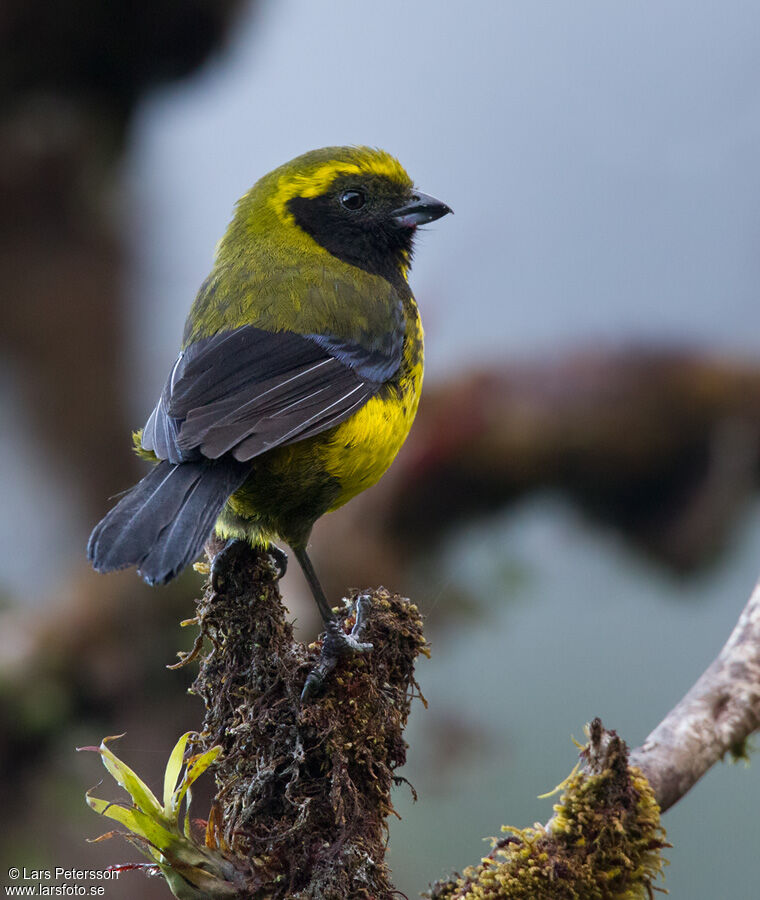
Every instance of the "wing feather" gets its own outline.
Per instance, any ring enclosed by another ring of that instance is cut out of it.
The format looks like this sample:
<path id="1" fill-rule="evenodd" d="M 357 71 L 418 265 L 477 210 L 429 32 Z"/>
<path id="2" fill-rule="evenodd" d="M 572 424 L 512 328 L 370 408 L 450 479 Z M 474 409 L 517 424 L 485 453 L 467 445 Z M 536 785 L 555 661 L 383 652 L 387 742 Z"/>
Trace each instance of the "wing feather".
<path id="1" fill-rule="evenodd" d="M 205 457 L 214 460 L 230 452 L 238 461 L 246 461 L 273 447 L 311 437 L 343 421 L 376 394 L 384 382 L 396 372 L 401 362 L 403 329 L 394 341 L 384 335 L 382 343 L 367 347 L 330 336 L 299 335 L 292 332 L 269 332 L 250 325 L 197 341 L 185 349 L 176 362 L 157 405 L 146 424 L 142 438 L 143 447 L 174 463 Z"/>

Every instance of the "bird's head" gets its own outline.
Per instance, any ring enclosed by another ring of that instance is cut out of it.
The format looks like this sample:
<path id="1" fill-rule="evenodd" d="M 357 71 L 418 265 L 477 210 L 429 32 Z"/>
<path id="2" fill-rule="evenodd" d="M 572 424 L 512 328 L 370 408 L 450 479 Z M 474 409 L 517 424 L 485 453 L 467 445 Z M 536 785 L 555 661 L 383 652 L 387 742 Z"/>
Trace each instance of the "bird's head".
<path id="1" fill-rule="evenodd" d="M 394 281 L 410 264 L 415 232 L 418 226 L 435 220 L 452 211 L 446 204 L 416 190 L 411 179 L 397 160 L 384 151 L 366 147 L 329 147 L 304 154 L 276 169 L 260 180 L 241 201 L 238 214 L 259 239 L 289 235 L 294 242 L 314 242 L 340 260 Z"/>

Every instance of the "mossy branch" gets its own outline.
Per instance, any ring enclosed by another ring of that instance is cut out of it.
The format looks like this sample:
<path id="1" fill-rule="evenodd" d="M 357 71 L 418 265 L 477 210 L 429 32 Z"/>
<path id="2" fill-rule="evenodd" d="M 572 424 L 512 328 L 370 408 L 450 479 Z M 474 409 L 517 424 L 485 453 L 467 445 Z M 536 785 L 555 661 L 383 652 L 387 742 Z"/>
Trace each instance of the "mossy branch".
<path id="1" fill-rule="evenodd" d="M 203 749 L 221 745 L 223 751 L 215 769 L 221 836 L 226 848 L 249 867 L 247 889 L 251 895 L 274 898 L 388 898 L 392 890 L 385 861 L 386 819 L 393 811 L 391 795 L 395 771 L 407 758 L 403 730 L 417 689 L 413 667 L 418 653 L 427 651 L 420 614 L 414 605 L 382 588 L 370 592 L 371 614 L 364 637 L 375 645 L 372 653 L 347 659 L 332 673 L 321 696 L 303 705 L 299 699 L 307 674 L 318 661 L 318 648 L 295 643 L 268 556 L 240 547 L 225 573 L 220 594 L 208 589 L 199 606 L 198 621 L 212 648 L 203 659 L 193 690 L 205 701 L 206 715 L 200 738 Z M 346 606 L 346 627 L 351 626 L 352 604 Z"/>
<path id="2" fill-rule="evenodd" d="M 548 824 L 522 829 L 503 827 L 504 838 L 492 840 L 493 850 L 480 863 L 449 879 L 437 882 L 427 896 L 433 900 L 638 900 L 652 896 L 654 881 L 662 870 L 661 850 L 667 846 L 664 830 L 660 826 L 659 810 L 650 787 L 641 772 L 629 767 L 626 744 L 613 732 L 604 729 L 597 718 L 588 728 L 589 744 L 581 751 L 581 763 L 558 788 L 563 793 Z"/>
<path id="3" fill-rule="evenodd" d="M 408 749 L 402 737 L 412 699 L 420 693 L 413 675 L 416 656 L 427 651 L 420 614 L 412 603 L 382 588 L 365 593 L 372 607 L 365 637 L 374 644 L 373 652 L 345 659 L 333 673 L 320 696 L 304 705 L 299 699 L 307 674 L 319 660 L 319 644 L 306 647 L 294 641 L 270 557 L 241 545 L 226 560 L 218 592 L 208 587 L 198 606 L 199 635 L 192 653 L 183 655 L 180 665 L 201 657 L 200 671 L 192 690 L 205 701 L 203 729 L 193 740 L 185 777 L 180 781 L 177 748 L 169 763 L 163 807 L 115 756 L 108 751 L 107 769 L 119 772 L 139 811 L 159 810 L 151 821 L 91 798 L 91 806 L 128 826 L 178 898 L 235 897 L 256 900 L 387 900 L 396 895 L 385 860 L 388 816 L 394 812 L 390 792 Z M 442 900 L 508 900 L 512 898 L 630 900 L 652 897 L 666 844 L 659 811 L 671 805 L 726 751 L 738 753 L 760 722 L 760 590 L 758 586 L 718 659 L 645 743 L 630 756 L 623 740 L 594 720 L 579 764 L 560 786 L 562 793 L 549 823 L 520 830 L 509 826 L 480 864 L 435 885 L 428 896 Z M 182 792 L 213 759 L 217 791 L 203 836 L 176 819 Z M 346 601 L 344 627 L 353 625 L 353 597 Z"/>

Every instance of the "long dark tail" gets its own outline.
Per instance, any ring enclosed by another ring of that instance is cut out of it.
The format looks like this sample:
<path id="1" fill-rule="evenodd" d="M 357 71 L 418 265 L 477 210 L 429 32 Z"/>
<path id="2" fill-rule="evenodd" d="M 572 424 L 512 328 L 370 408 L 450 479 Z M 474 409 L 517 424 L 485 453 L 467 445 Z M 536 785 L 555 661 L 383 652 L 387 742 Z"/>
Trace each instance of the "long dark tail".
<path id="1" fill-rule="evenodd" d="M 88 543 L 87 554 L 96 571 L 107 572 L 134 565 L 149 584 L 167 583 L 200 554 L 228 497 L 243 483 L 251 468 L 250 463 L 239 463 L 232 459 L 217 462 L 190 462 L 174 465 L 166 461 L 159 462 L 138 484 L 133 487 L 93 530 Z"/>

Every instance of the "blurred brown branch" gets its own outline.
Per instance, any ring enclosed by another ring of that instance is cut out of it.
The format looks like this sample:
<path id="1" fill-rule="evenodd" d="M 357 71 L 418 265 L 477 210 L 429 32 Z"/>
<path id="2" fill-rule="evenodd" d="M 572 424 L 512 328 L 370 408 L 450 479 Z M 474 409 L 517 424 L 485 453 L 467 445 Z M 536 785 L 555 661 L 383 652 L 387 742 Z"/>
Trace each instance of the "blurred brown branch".
<path id="1" fill-rule="evenodd" d="M 241 0 L 154 0 L 150 5 L 117 0 L 105 4 L 96 0 L 70 0 L 65 4 L 42 0 L 5 0 L 0 17 L 0 99 L 3 107 L 21 95 L 33 93 L 51 93 L 63 97 L 78 98 L 119 118 L 126 118 L 143 92 L 156 83 L 188 74 L 202 64 L 223 40 Z"/>
<path id="2" fill-rule="evenodd" d="M 0 349 L 10 362 L 14 392 L 50 464 L 88 505 L 85 511 L 94 518 L 103 511 L 107 496 L 131 482 L 137 471 L 130 451 L 129 386 L 125 346 L 127 314 L 124 285 L 125 255 L 117 195 L 120 164 L 125 147 L 130 116 L 143 91 L 155 83 L 189 73 L 206 59 L 225 37 L 241 0 L 163 0 L 148 4 L 78 0 L 63 4 L 42 0 L 6 0 L 0 12 L 0 191 L 4 212 L 0 226 L 0 278 L 4 299 L 4 326 L 0 333 Z"/>
<path id="3" fill-rule="evenodd" d="M 555 361 L 511 366 L 465 377 L 460 383 L 429 392 L 389 510 L 390 522 L 404 534 L 429 532 L 436 521 L 445 521 L 447 509 L 489 510 L 528 490 L 550 487 L 566 490 L 594 515 L 611 522 L 646 547 L 677 565 L 692 565 L 712 549 L 749 487 L 756 482 L 760 452 L 760 366 L 676 349 L 642 350 L 575 353 Z"/>
<path id="4" fill-rule="evenodd" d="M 680 570 L 690 570 L 711 560 L 721 549 L 758 483 L 760 450 L 760 367 L 756 363 L 674 348 L 570 352 L 556 359 L 511 364 L 463 374 L 451 382 L 426 387 L 415 426 L 396 462 L 381 483 L 326 520 L 314 537 L 329 589 L 340 590 L 340 585 L 379 580 L 402 584 L 405 563 L 470 517 L 487 515 L 536 490 L 553 489 L 567 494 L 593 518 L 609 524 L 658 561 Z M 351 557 L 328 551 L 350 539 Z"/>

